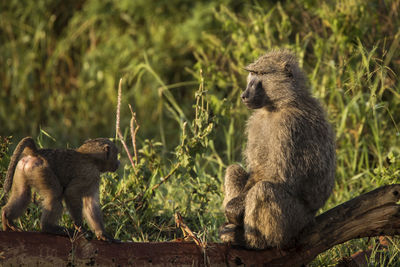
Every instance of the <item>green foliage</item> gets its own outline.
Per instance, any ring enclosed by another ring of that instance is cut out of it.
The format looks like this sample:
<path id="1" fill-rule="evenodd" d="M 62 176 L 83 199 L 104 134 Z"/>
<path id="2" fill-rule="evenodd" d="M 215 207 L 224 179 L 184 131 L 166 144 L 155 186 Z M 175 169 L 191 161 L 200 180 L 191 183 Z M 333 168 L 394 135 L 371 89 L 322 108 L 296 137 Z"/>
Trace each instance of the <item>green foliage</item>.
<path id="1" fill-rule="evenodd" d="M 125 151 L 121 152 L 122 167 L 118 174 L 106 174 L 101 187 L 103 208 L 108 230 L 116 233 L 116 237 L 127 240 L 169 240 L 180 234 L 174 227 L 173 213 L 179 211 L 194 231 L 209 241 L 217 241 L 217 230 L 224 220 L 221 208 L 223 171 L 228 164 L 241 161 L 241 154 L 245 143 L 244 128 L 249 112 L 240 102 L 240 92 L 245 85 L 246 72 L 242 68 L 267 50 L 282 47 L 294 50 L 309 78 L 313 94 L 323 102 L 337 135 L 337 179 L 335 190 L 323 211 L 381 185 L 399 182 L 400 156 L 400 85 L 398 76 L 400 72 L 400 23 L 398 15 L 399 0 L 375 1 L 350 0 L 332 1 L 299 0 L 291 1 L 160 1 L 129 0 L 21 1 L 9 0 L 0 3 L 0 102 L 0 136 L 14 136 L 13 144 L 26 135 L 40 136 L 40 145 L 55 145 L 49 136 L 53 136 L 59 144 L 70 143 L 74 146 L 91 137 L 113 135 L 117 97 L 116 90 L 119 77 L 125 78 L 120 124 L 126 127 L 124 139 L 128 140 L 130 113 L 126 105 L 131 102 L 140 126 L 137 138 L 139 159 L 134 169 L 126 160 Z M 313 262 L 313 266 L 332 265 L 338 260 L 370 245 L 372 241 L 361 239 L 338 246 L 321 255 Z M 19 225 L 24 229 L 37 229 L 38 209 L 33 204 Z M 398 254 L 398 240 L 394 238 L 385 261 L 392 265 Z M 10 151 L 2 150 L 0 171 L 5 171 Z M 70 218 L 65 214 L 62 222 L 68 226 Z M 377 263 L 371 255 L 371 265 Z"/>
<path id="2" fill-rule="evenodd" d="M 10 137 L 6 137 L 0 136 L 0 176 L 1 182 L 3 182 L 5 177 L 5 174 L 7 169 L 10 156 L 8 147 L 9 148 L 11 141 L 11 135 Z"/>

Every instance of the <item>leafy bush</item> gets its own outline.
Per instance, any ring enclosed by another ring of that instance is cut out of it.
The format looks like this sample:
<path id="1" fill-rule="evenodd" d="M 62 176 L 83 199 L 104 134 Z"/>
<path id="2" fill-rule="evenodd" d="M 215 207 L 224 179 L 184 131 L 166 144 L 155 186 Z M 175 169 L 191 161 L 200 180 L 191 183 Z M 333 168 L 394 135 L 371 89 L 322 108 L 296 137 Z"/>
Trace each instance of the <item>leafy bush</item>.
<path id="1" fill-rule="evenodd" d="M 240 103 L 239 93 L 245 85 L 245 66 L 269 49 L 284 47 L 295 51 L 309 78 L 313 94 L 323 102 L 337 135 L 337 180 L 334 192 L 323 211 L 380 185 L 399 182 L 400 90 L 398 75 L 400 71 L 400 22 L 398 18 L 399 0 L 376 1 L 346 0 L 337 2 L 308 0 L 282 1 L 163 1 L 126 0 L 24 1 L 11 0 L 0 3 L 0 78 L 0 136 L 14 135 L 13 144 L 26 135 L 40 136 L 43 146 L 55 145 L 43 132 L 53 136 L 59 144 L 70 143 L 73 147 L 90 137 L 113 136 L 115 111 L 117 102 L 117 81 L 122 76 L 124 80 L 121 120 L 126 141 L 130 141 L 129 128 L 130 112 L 126 105 L 132 103 L 140 128 L 137 137 L 139 160 L 134 169 L 127 160 L 124 152 L 120 153 L 125 166 L 116 174 L 106 174 L 101 189 L 108 230 L 124 240 L 169 240 L 181 234 L 174 229 L 173 212 L 180 211 L 192 229 L 209 241 L 217 241 L 217 228 L 224 220 L 221 208 L 223 171 L 228 164 L 241 161 L 241 152 L 245 144 L 244 125 L 250 112 Z M 369 245 L 369 240 L 350 241 L 321 255 L 313 262 L 315 266 L 333 264 L 340 258 Z M 32 205 L 25 217 L 20 220 L 22 229 L 37 229 L 37 207 Z M 394 239 L 387 256 L 392 263 L 398 251 L 398 241 Z M 0 165 L 3 172 L 10 153 L 7 151 Z M 63 224 L 69 224 L 68 216 L 63 217 Z"/>
<path id="2" fill-rule="evenodd" d="M 5 177 L 5 175 L 7 168 L 10 156 L 8 155 L 9 151 L 8 149 L 11 142 L 11 137 L 6 137 L 0 136 L 0 178 L 1 182 L 3 182 Z"/>

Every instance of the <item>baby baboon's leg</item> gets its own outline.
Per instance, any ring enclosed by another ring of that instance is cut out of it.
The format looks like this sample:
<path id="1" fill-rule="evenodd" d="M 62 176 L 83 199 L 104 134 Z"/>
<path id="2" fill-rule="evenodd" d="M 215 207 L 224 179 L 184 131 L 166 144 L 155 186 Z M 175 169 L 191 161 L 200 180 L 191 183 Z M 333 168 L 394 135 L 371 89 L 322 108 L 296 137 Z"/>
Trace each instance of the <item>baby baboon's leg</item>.
<path id="1" fill-rule="evenodd" d="M 246 245 L 251 248 L 283 247 L 291 243 L 293 239 L 306 224 L 312 221 L 313 215 L 307 211 L 301 201 L 290 193 L 281 185 L 263 181 L 260 181 L 251 188 L 246 196 L 245 203 L 244 228 Z"/>
<path id="2" fill-rule="evenodd" d="M 58 225 L 58 221 L 62 214 L 63 209 L 62 202 L 62 197 L 55 195 L 47 195 L 43 200 L 42 205 L 41 228 L 43 232 L 60 235 L 67 235 L 68 233 L 65 228 Z"/>
<path id="3" fill-rule="evenodd" d="M 227 203 L 232 199 L 238 196 L 242 190 L 243 190 L 248 179 L 248 174 L 241 166 L 237 164 L 234 164 L 227 167 L 225 175 L 224 187 L 225 195 L 223 203 L 223 207 L 225 208 Z"/>
<path id="4" fill-rule="evenodd" d="M 30 201 L 31 193 L 30 187 L 27 182 L 24 172 L 24 167 L 26 163 L 26 159 L 21 159 L 17 166 L 14 174 L 13 183 L 11 189 L 11 193 L 7 204 L 3 207 L 2 212 L 2 226 L 4 231 L 9 230 L 18 231 L 17 227 L 14 225 L 13 220 L 19 217 L 24 213 L 26 208 Z"/>
<path id="5" fill-rule="evenodd" d="M 58 221 L 61 216 L 63 210 L 62 201 L 62 196 L 63 190 L 56 176 L 50 168 L 47 161 L 42 158 L 42 163 L 34 166 L 31 171 L 31 177 L 32 183 L 35 188 L 43 199 L 42 203 L 41 230 L 44 232 L 53 234 L 66 235 L 67 233 L 64 228 L 58 225 Z"/>
<path id="6" fill-rule="evenodd" d="M 83 222 L 82 207 L 83 207 L 82 192 L 83 190 L 75 185 L 77 181 L 71 181 L 70 185 L 67 187 L 64 194 L 65 198 L 65 202 L 68 210 L 73 220 L 76 231 L 77 230 L 80 232 L 86 232 L 86 228 L 85 230 L 83 226 Z"/>
<path id="7" fill-rule="evenodd" d="M 84 215 L 90 227 L 94 230 L 96 237 L 100 240 L 112 242 L 116 241 L 105 231 L 101 209 L 100 204 L 98 188 L 92 187 L 92 191 L 87 193 L 89 194 L 83 198 L 83 204 L 84 210 L 83 208 Z"/>

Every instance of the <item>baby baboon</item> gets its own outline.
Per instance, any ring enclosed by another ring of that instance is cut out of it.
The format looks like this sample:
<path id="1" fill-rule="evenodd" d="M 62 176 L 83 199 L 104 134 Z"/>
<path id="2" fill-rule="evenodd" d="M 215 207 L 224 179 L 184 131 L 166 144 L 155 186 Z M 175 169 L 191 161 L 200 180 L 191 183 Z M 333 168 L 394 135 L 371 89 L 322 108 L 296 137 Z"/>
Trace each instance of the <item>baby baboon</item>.
<path id="1" fill-rule="evenodd" d="M 221 239 L 225 242 L 231 242 L 252 248 L 263 249 L 269 247 L 283 247 L 291 244 L 302 228 L 311 223 L 318 209 L 322 207 L 333 189 L 335 170 L 335 145 L 333 132 L 318 101 L 312 97 L 307 86 L 307 79 L 300 68 L 294 55 L 285 49 L 267 53 L 245 68 L 249 71 L 247 88 L 241 95 L 244 104 L 254 111 L 247 123 L 247 144 L 244 154 L 248 171 L 236 164 L 228 167 L 225 176 L 225 197 L 223 205 L 228 222 L 221 230 Z"/>
<path id="2" fill-rule="evenodd" d="M 83 226 L 82 211 L 89 225 L 94 231 L 99 240 L 114 241 L 105 231 L 99 201 L 99 193 L 100 173 L 109 171 L 114 172 L 120 166 L 117 158 L 118 150 L 112 142 L 104 138 L 100 138 L 88 140 L 76 150 L 69 149 L 65 150 L 57 149 L 37 149 L 34 140 L 30 137 L 26 137 L 19 142 L 11 158 L 3 188 L 6 193 L 11 189 L 11 194 L 6 205 L 2 208 L 2 222 L 3 230 L 18 230 L 13 223 L 13 220 L 21 216 L 29 203 L 31 198 L 31 187 L 37 190 L 42 199 L 42 205 L 41 228 L 43 232 L 63 235 L 67 234 L 66 230 L 57 224 L 63 210 L 62 200 L 64 200 L 77 230 L 84 232 Z"/>

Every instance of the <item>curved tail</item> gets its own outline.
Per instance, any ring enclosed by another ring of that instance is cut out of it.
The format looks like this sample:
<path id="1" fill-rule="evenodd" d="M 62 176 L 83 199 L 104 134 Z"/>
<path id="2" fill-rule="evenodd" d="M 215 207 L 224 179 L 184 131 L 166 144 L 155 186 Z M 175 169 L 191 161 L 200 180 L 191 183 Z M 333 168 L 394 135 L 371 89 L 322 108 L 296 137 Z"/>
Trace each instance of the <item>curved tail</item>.
<path id="1" fill-rule="evenodd" d="M 36 153 L 37 149 L 34 140 L 30 137 L 24 137 L 18 144 L 11 157 L 11 159 L 7 170 L 6 177 L 4 183 L 4 193 L 8 193 L 11 188 L 13 181 L 13 177 L 15 172 L 16 166 L 20 158 L 21 154 L 28 155 L 33 155 Z"/>

